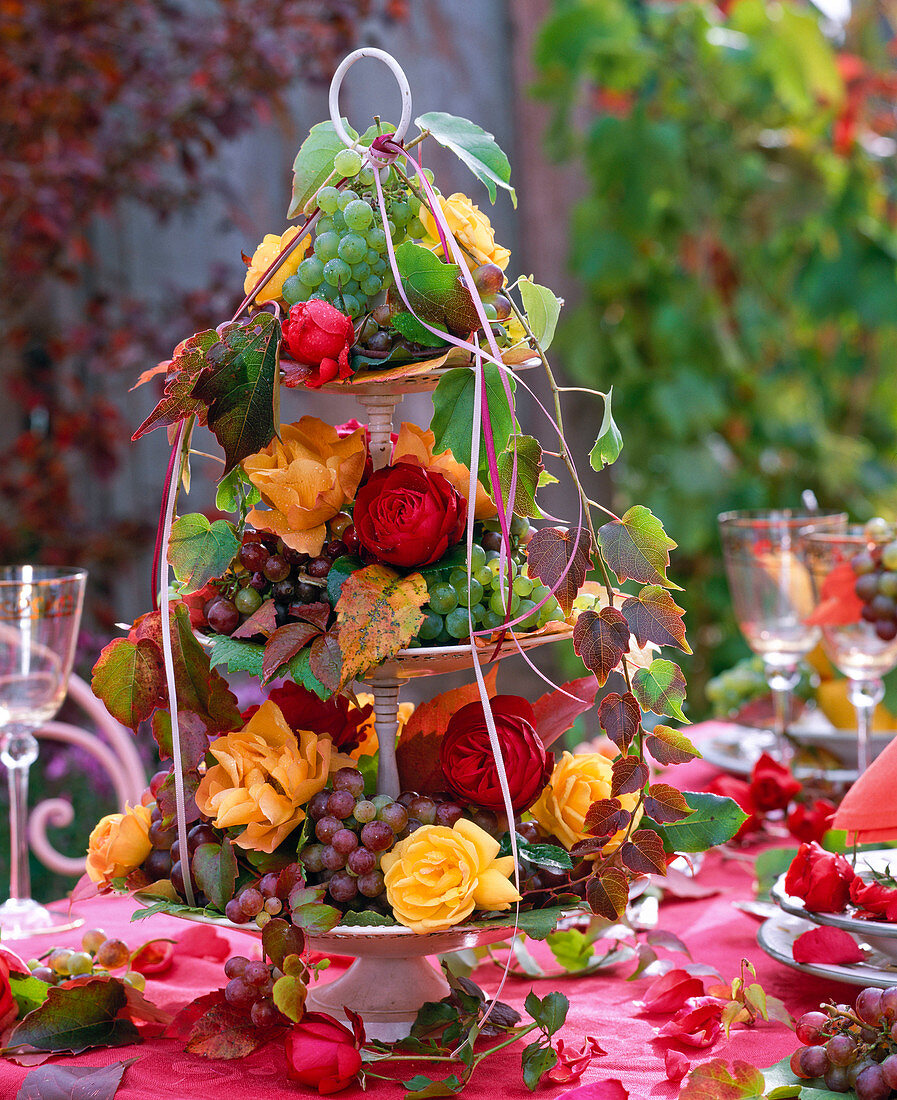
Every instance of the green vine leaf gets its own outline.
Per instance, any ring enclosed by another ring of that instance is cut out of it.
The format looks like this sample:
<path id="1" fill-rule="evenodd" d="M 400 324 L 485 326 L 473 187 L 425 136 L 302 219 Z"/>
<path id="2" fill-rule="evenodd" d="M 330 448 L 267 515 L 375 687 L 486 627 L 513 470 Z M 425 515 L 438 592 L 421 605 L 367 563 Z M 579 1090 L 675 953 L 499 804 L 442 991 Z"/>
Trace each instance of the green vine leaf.
<path id="1" fill-rule="evenodd" d="M 730 798 L 702 792 L 682 792 L 686 803 L 693 812 L 681 821 L 650 826 L 661 836 L 666 852 L 692 852 L 705 851 L 731 840 L 748 817 L 743 810 Z M 650 824 L 649 819 L 643 818 L 643 824 Z"/>
<path id="2" fill-rule="evenodd" d="M 240 540 L 233 524 L 221 519 L 210 522 L 205 515 L 193 513 L 178 518 L 172 525 L 168 559 L 179 585 L 180 593 L 187 594 L 199 590 L 210 580 L 223 574 L 240 548 Z"/>
<path id="3" fill-rule="evenodd" d="M 225 837 L 221 843 L 207 843 L 198 845 L 192 857 L 191 868 L 197 884 L 215 908 L 223 912 L 228 901 L 233 897 L 238 867 L 231 842 Z"/>
<path id="4" fill-rule="evenodd" d="M 658 763 L 665 766 L 683 763 L 701 756 L 689 738 L 680 731 L 664 725 L 656 725 L 646 737 L 644 745 Z"/>
<path id="5" fill-rule="evenodd" d="M 619 456 L 623 446 L 622 436 L 614 420 L 612 413 L 612 401 L 613 387 L 611 387 L 604 399 L 604 413 L 598 436 L 589 456 L 592 470 L 600 471 L 614 463 Z"/>
<path id="6" fill-rule="evenodd" d="M 291 201 L 287 214 L 289 220 L 301 214 L 306 204 L 319 189 L 333 170 L 334 155 L 346 147 L 336 132 L 331 120 L 327 120 L 313 126 L 300 147 L 293 164 L 293 181 Z M 358 136 L 344 117 L 342 123 L 350 137 L 357 141 Z"/>
<path id="7" fill-rule="evenodd" d="M 471 452 L 473 419 L 480 411 L 474 408 L 475 376 L 471 368 L 453 368 L 443 375 L 433 395 L 434 414 L 430 426 L 435 435 L 434 454 L 450 449 L 458 461 L 468 464 Z M 514 425 L 514 410 L 509 405 L 502 381 L 500 369 L 494 364 L 488 363 L 483 366 L 483 381 L 497 455 L 506 450 Z M 487 464 L 485 443 L 481 432 L 479 470 L 483 471 Z M 516 381 L 509 376 L 511 392 L 516 388 Z"/>
<path id="8" fill-rule="evenodd" d="M 542 459 L 542 448 L 536 439 L 528 435 L 515 435 L 509 441 L 508 449 L 501 452 L 497 457 L 497 463 L 503 498 L 507 501 L 510 493 L 515 449 L 517 457 L 517 471 L 513 510 L 520 517 L 538 518 L 542 515 L 536 505 L 535 496 L 543 470 Z"/>
<path id="9" fill-rule="evenodd" d="M 395 257 L 404 290 L 414 314 L 435 327 L 467 334 L 479 328 L 480 323 L 470 292 L 460 279 L 461 269 L 455 264 L 444 262 L 426 247 L 407 241 L 395 249 Z"/>
<path id="10" fill-rule="evenodd" d="M 409 341 L 416 343 L 428 348 L 442 347 L 446 343 L 445 339 L 431 332 L 411 313 L 407 311 L 402 311 L 394 316 L 391 321 L 391 326 Z"/>
<path id="11" fill-rule="evenodd" d="M 115 978 L 94 978 L 75 984 L 50 988 L 46 1000 L 17 1025 L 8 1039 L 8 1049 L 77 1053 L 95 1046 L 124 1046 L 139 1040 L 139 1033 L 132 1022 L 121 1015 L 126 1008 L 128 999 L 122 982 Z"/>
<path id="12" fill-rule="evenodd" d="M 687 723 L 688 720 L 683 713 L 681 707 L 686 695 L 686 683 L 680 668 L 675 663 L 658 657 L 647 669 L 638 669 L 632 677 L 632 690 L 642 709 L 660 715 L 668 715 Z"/>
<path id="13" fill-rule="evenodd" d="M 523 276 L 518 281 L 518 286 L 528 324 L 542 351 L 546 353 L 553 341 L 557 323 L 564 300 L 558 297 L 548 288 L 535 283 L 531 278 Z"/>
<path id="14" fill-rule="evenodd" d="M 516 193 L 510 183 L 511 168 L 507 157 L 495 141 L 494 136 L 469 120 L 443 112 L 428 112 L 415 119 L 415 124 L 422 130 L 427 130 L 436 142 L 451 150 L 486 187 L 493 205 L 497 197 L 497 186 L 509 191 L 514 208 L 517 204 Z"/>
<path id="15" fill-rule="evenodd" d="M 629 509 L 620 520 L 613 520 L 603 525 L 598 531 L 598 540 L 603 557 L 608 566 L 617 576 L 621 583 L 629 579 L 645 584 L 661 585 L 666 588 L 679 589 L 665 576 L 669 563 L 669 551 L 678 545 L 667 536 L 660 521 L 645 506 L 637 505 Z"/>
<path id="16" fill-rule="evenodd" d="M 92 690 L 117 721 L 135 731 L 142 721 L 151 715 L 165 692 L 164 666 L 161 649 L 152 639 L 140 639 L 135 642 L 124 638 L 112 640 L 103 650 L 92 671 Z"/>

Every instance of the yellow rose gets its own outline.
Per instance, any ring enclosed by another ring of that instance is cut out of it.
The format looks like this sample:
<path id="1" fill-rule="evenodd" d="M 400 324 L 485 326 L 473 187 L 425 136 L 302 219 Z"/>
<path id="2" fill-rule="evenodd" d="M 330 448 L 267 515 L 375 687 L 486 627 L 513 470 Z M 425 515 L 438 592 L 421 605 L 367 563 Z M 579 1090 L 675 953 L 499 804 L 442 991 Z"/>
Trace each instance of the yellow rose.
<path id="1" fill-rule="evenodd" d="M 559 838 L 568 850 L 588 836 L 584 828 L 584 819 L 589 808 L 595 801 L 611 798 L 612 762 L 601 753 L 573 755 L 566 750 L 554 768 L 548 784 L 530 811 L 543 830 Z M 608 840 L 602 851 L 606 854 L 616 850 L 622 842 L 625 830 L 620 830 Z M 632 812 L 638 800 L 637 793 L 618 796 L 624 808 Z"/>
<path id="2" fill-rule="evenodd" d="M 198 808 L 217 828 L 246 827 L 233 841 L 242 848 L 270 853 L 306 818 L 302 807 L 327 783 L 333 743 L 326 737 L 319 738 L 313 731 L 292 731 L 278 706 L 269 700 L 260 707 L 242 730 L 231 732 L 213 742 L 208 749 L 218 763 L 207 770 L 195 795 Z"/>
<path id="3" fill-rule="evenodd" d="M 373 711 L 359 727 L 360 742 L 356 748 L 351 751 L 352 761 L 356 761 L 363 756 L 373 756 L 378 750 L 378 743 L 375 727 L 375 715 Z M 410 718 L 416 706 L 410 702 L 403 702 L 398 705 L 398 718 L 397 739 Z M 359 709 L 374 704 L 374 696 L 369 693 L 359 693 L 356 697 Z M 356 709 L 353 702 L 350 709 Z"/>
<path id="4" fill-rule="evenodd" d="M 150 853 L 152 846 L 148 835 L 151 819 L 149 806 L 138 805 L 133 807 L 126 806 L 125 812 L 107 815 L 101 819 L 91 833 L 89 839 L 86 871 L 92 881 L 105 885 L 110 884 L 113 879 L 124 877 L 141 865 Z"/>
<path id="5" fill-rule="evenodd" d="M 418 933 L 442 931 L 463 921 L 477 908 L 485 910 L 506 910 L 521 897 L 509 879 L 513 872 L 513 856 L 498 857 L 499 843 L 481 828 L 468 820 L 461 819 L 451 828 L 433 825 L 422 826 L 381 858 L 381 865 L 385 878 L 387 897 L 398 921 Z"/>
<path id="6" fill-rule="evenodd" d="M 299 230 L 297 226 L 291 226 L 281 235 L 267 233 L 254 252 L 244 280 L 244 293 L 248 294 L 281 252 L 296 236 Z M 269 301 L 282 301 L 282 287 L 286 279 L 296 274 L 298 267 L 308 250 L 311 237 L 307 236 L 303 242 L 298 245 L 275 273 L 254 296 L 255 303 L 260 305 Z"/>
<path id="7" fill-rule="evenodd" d="M 479 264 L 490 262 L 495 264 L 504 271 L 510 258 L 510 250 L 495 244 L 494 233 L 489 219 L 464 193 L 455 193 L 447 199 L 442 196 L 438 199 L 447 223 L 456 240 Z M 441 254 L 442 248 L 435 220 L 427 207 L 422 205 L 418 215 L 428 235 L 421 241 L 423 245 Z"/>
<path id="8" fill-rule="evenodd" d="M 442 474 L 464 498 L 468 500 L 470 471 L 468 466 L 456 460 L 450 449 L 434 456 L 435 434 L 410 423 L 402 423 L 392 453 L 392 463 L 403 462 L 412 462 L 430 471 Z M 494 517 L 497 513 L 494 503 L 482 484 L 478 480 L 476 493 L 475 518 L 480 520 Z"/>
<path id="9" fill-rule="evenodd" d="M 254 527 L 276 533 L 290 548 L 316 557 L 321 553 L 326 535 L 325 524 L 353 500 L 364 470 L 366 451 L 363 427 L 341 439 L 333 427 L 314 417 L 303 417 L 298 423 L 282 426 L 280 441 L 276 438 L 262 451 L 244 460 L 243 467 L 247 476 L 260 492 L 264 502 L 270 510 L 253 509 L 246 518 Z"/>

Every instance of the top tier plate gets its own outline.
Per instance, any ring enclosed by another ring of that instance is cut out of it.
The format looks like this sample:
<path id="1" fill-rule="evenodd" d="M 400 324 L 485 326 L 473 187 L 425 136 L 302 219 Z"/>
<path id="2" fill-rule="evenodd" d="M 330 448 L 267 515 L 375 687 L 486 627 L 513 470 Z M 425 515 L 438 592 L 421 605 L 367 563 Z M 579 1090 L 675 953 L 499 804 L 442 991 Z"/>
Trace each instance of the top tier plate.
<path id="1" fill-rule="evenodd" d="M 350 396 L 370 396 L 388 393 L 399 395 L 433 391 L 441 379 L 451 368 L 471 366 L 471 355 L 458 348 L 452 348 L 448 352 L 430 359 L 405 363 L 382 370 L 361 369 L 345 381 L 325 383 L 318 392 L 344 394 Z M 502 357 L 503 361 L 516 371 L 533 368 L 539 365 L 540 359 L 529 347 L 508 350 Z"/>

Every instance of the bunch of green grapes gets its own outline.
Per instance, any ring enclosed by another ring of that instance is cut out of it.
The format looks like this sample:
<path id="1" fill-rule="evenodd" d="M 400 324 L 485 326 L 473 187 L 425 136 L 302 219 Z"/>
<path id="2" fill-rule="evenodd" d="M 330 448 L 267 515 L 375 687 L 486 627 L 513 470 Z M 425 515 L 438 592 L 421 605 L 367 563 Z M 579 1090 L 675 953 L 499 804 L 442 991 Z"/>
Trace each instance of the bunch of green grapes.
<path id="1" fill-rule="evenodd" d="M 722 672 L 708 682 L 706 689 L 707 700 L 711 705 L 714 717 L 723 718 L 736 714 L 742 707 L 769 694 L 770 690 L 765 674 L 762 659 L 758 656 L 751 656 L 742 659 L 731 668 Z M 795 693 L 799 698 L 808 699 L 813 695 L 812 669 L 802 661 L 799 666 L 801 674 Z"/>
<path id="2" fill-rule="evenodd" d="M 383 182 L 388 222 L 382 223 L 374 183 L 374 168 L 363 164 L 357 151 L 346 149 L 336 155 L 335 169 L 353 182 L 353 187 L 323 186 L 317 194 L 317 203 L 322 213 L 316 227 L 312 254 L 301 262 L 296 274 L 285 281 L 282 295 L 289 305 L 313 299 L 326 299 L 354 320 L 364 315 L 393 280 L 387 252 L 387 232 L 395 248 L 407 238 L 424 236 L 424 228 L 417 216 L 421 203 L 391 169 Z"/>

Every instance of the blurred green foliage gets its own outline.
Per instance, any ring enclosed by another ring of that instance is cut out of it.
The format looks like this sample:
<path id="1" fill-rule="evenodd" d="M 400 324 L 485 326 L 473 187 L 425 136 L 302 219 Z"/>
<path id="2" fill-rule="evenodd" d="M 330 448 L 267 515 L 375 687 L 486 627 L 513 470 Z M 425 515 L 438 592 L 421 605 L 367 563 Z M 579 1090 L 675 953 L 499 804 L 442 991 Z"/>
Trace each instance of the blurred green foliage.
<path id="1" fill-rule="evenodd" d="M 649 4 L 628 0 L 557 0 L 536 44 L 537 92 L 553 106 L 549 151 L 581 163 L 588 191 L 572 212 L 570 264 L 584 291 L 559 331 L 566 372 L 578 382 L 614 391 L 615 414 L 625 442 L 613 479 L 622 508 L 637 499 L 660 517 L 680 548 L 674 555 L 674 576 L 685 586 L 690 640 L 697 653 L 688 670 L 692 718 L 702 713 L 704 679 L 743 654 L 722 569 L 715 516 L 724 509 L 799 505 L 803 489 L 813 489 L 823 507 L 844 507 L 857 519 L 895 511 L 897 495 L 897 239 L 894 222 L 892 111 L 894 80 L 887 71 L 888 27 L 870 4 L 857 3 L 840 54 L 823 34 L 817 9 L 792 3 L 735 0 L 724 10 L 704 0 Z"/>

